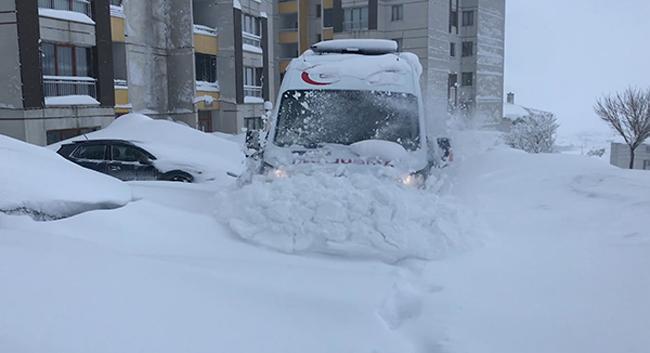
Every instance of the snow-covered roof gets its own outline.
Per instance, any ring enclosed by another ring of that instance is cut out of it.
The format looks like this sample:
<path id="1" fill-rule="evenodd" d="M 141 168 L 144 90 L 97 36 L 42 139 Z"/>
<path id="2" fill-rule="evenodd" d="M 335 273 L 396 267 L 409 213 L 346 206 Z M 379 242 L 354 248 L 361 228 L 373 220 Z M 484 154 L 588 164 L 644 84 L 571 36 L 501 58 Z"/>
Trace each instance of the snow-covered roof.
<path id="1" fill-rule="evenodd" d="M 537 109 L 526 107 L 520 105 L 509 103 L 505 103 L 503 106 L 503 117 L 511 120 L 515 120 L 519 118 L 526 117 L 533 115 L 552 115 L 552 113 L 544 111 Z"/>

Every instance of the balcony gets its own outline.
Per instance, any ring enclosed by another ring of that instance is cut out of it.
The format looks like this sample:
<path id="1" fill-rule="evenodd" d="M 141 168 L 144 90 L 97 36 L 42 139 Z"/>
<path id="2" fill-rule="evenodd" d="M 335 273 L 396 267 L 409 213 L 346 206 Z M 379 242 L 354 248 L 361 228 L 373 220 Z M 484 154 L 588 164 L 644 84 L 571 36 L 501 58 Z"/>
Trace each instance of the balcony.
<path id="1" fill-rule="evenodd" d="M 86 0 L 38 0 L 38 8 L 45 8 L 57 10 L 79 12 L 91 17 L 91 8 L 90 1 Z"/>
<path id="2" fill-rule="evenodd" d="M 242 34 L 243 44 L 246 44 L 254 47 L 261 48 L 261 37 L 257 35 L 243 31 Z"/>
<path id="3" fill-rule="evenodd" d="M 278 10 L 279 14 L 288 14 L 297 13 L 298 11 L 298 1 L 296 0 L 280 0 L 278 4 Z"/>
<path id="4" fill-rule="evenodd" d="M 244 96 L 253 97 L 262 97 L 262 87 L 260 86 L 244 85 Z"/>
<path id="5" fill-rule="evenodd" d="M 282 44 L 287 44 L 298 43 L 298 29 L 296 28 L 282 28 L 281 30 L 280 28 L 279 39 L 279 43 Z"/>
<path id="6" fill-rule="evenodd" d="M 96 98 L 96 79 L 88 77 L 78 77 L 56 76 L 43 76 L 44 97 L 74 96 L 88 96 Z"/>

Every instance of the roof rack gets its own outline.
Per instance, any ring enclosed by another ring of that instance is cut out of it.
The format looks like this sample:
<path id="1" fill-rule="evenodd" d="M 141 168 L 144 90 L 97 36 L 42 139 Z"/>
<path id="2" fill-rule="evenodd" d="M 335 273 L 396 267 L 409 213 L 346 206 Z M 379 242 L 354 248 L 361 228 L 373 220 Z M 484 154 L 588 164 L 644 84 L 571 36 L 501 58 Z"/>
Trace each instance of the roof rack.
<path id="1" fill-rule="evenodd" d="M 380 55 L 392 53 L 396 53 L 398 49 L 398 43 L 392 40 L 378 39 L 340 39 L 336 40 L 322 41 L 311 46 L 311 50 L 315 53 L 321 54 L 328 53 L 351 54 L 374 55 Z"/>

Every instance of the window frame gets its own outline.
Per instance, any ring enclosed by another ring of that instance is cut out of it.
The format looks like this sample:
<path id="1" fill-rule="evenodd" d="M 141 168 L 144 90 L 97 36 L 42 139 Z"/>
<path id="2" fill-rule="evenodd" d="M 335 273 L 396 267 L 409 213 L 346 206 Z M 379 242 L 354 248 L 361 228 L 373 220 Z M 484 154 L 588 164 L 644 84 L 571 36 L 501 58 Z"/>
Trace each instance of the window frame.
<path id="1" fill-rule="evenodd" d="M 464 87 L 470 87 L 474 86 L 474 72 L 463 72 L 461 75 L 461 86 Z M 469 78 L 469 79 L 466 78 L 470 77 Z"/>
<path id="2" fill-rule="evenodd" d="M 94 78 L 95 72 L 92 57 L 92 50 L 88 47 L 80 47 L 69 44 L 62 44 L 43 41 L 40 47 L 40 52 L 42 56 L 41 64 L 41 68 L 43 71 L 43 75 L 48 76 L 58 76 L 81 77 L 89 77 Z M 71 49 L 71 61 L 72 75 L 61 75 L 59 68 L 59 48 L 67 48 Z M 53 55 L 54 73 L 50 75 L 45 73 L 45 69 L 44 65 L 45 59 L 45 52 L 43 48 L 44 44 L 54 48 Z M 87 75 L 79 76 L 78 57 L 77 51 L 81 49 L 86 51 L 86 71 Z"/>
<path id="3" fill-rule="evenodd" d="M 475 22 L 475 14 L 474 16 L 475 11 L 473 10 L 466 10 L 462 11 L 462 27 L 470 27 L 474 26 Z"/>
<path id="4" fill-rule="evenodd" d="M 403 4 L 397 4 L 395 5 L 391 5 L 391 22 L 403 21 L 404 17 L 404 8 Z"/>
<path id="5" fill-rule="evenodd" d="M 474 55 L 474 42 L 472 41 L 463 41 L 462 44 L 461 57 L 465 58 L 466 57 L 473 57 Z"/>
<path id="6" fill-rule="evenodd" d="M 200 53 L 195 53 L 195 80 L 198 81 L 214 83 L 218 82 L 217 61 L 217 56 L 215 55 Z M 210 68 L 209 70 L 205 71 L 206 68 Z M 201 72 L 203 74 L 200 76 Z M 198 69 L 201 68 L 201 70 Z"/>

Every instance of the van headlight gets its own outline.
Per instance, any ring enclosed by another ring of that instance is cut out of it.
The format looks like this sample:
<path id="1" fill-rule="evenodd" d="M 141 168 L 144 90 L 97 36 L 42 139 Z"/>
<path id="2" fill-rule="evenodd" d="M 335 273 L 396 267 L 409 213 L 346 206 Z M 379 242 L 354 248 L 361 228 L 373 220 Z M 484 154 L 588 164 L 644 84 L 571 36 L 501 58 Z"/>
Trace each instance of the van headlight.
<path id="1" fill-rule="evenodd" d="M 400 179 L 401 184 L 408 187 L 422 187 L 424 184 L 424 178 L 421 174 L 417 173 L 408 173 L 410 174 L 403 175 Z"/>
<path id="2" fill-rule="evenodd" d="M 266 164 L 264 170 L 264 174 L 268 177 L 275 179 L 283 179 L 288 177 L 289 175 L 286 169 L 282 166 L 278 167 L 271 166 L 270 164 Z"/>

